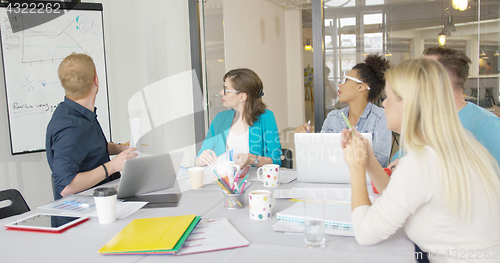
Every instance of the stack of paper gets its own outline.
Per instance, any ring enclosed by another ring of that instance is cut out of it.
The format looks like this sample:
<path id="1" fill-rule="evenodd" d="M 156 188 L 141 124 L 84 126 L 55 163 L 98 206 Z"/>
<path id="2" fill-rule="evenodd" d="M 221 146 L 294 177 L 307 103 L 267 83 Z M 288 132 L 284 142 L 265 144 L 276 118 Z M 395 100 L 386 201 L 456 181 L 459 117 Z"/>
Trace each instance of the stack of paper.
<path id="1" fill-rule="evenodd" d="M 222 250 L 248 246 L 249 242 L 238 232 L 226 218 L 220 218 L 216 219 L 206 219 L 201 221 L 184 243 L 181 249 L 175 255 L 181 255 L 198 253 Z"/>
<path id="2" fill-rule="evenodd" d="M 98 252 L 105 255 L 136 254 L 175 254 L 181 247 L 184 242 L 200 220 L 200 216 L 190 215 L 182 216 L 150 218 L 138 219 L 134 220 L 115 236 L 102 248 Z"/>

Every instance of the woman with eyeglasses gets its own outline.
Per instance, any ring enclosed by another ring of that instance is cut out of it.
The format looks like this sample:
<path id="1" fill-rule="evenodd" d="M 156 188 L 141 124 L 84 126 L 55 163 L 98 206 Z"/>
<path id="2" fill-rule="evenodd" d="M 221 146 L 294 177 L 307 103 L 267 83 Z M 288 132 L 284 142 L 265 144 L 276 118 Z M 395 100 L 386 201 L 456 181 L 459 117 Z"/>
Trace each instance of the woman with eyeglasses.
<path id="1" fill-rule="evenodd" d="M 231 109 L 217 114 L 211 124 L 209 130 L 201 148 L 195 160 L 195 165 L 199 166 L 214 165 L 217 161 L 217 157 L 229 150 L 233 150 L 235 162 L 243 168 L 248 165 L 260 166 L 267 164 L 276 164 L 281 165 L 281 157 L 282 153 L 278 129 L 273 112 L 266 109 L 267 106 L 263 103 L 262 98 L 264 94 L 262 81 L 254 71 L 244 68 L 231 70 L 223 76 L 224 86 L 220 93 L 222 97 L 223 105 Z"/>
<path id="2" fill-rule="evenodd" d="M 341 82 L 338 86 L 338 102 L 348 103 L 348 107 L 338 110 L 334 110 L 329 113 L 323 124 L 321 133 L 339 133 L 348 128 L 342 116 L 342 112 L 348 119 L 350 124 L 361 133 L 368 133 L 372 134 L 372 142 L 376 157 L 382 167 L 386 167 L 389 160 L 392 142 L 392 133 L 387 128 L 384 110 L 371 103 L 379 98 L 384 88 L 385 82 L 384 73 L 389 67 L 389 62 L 381 56 L 377 55 L 368 55 L 363 63 L 356 64 L 343 78 Z M 311 131 L 311 127 L 307 122 L 297 128 L 294 132 L 302 133 Z"/>

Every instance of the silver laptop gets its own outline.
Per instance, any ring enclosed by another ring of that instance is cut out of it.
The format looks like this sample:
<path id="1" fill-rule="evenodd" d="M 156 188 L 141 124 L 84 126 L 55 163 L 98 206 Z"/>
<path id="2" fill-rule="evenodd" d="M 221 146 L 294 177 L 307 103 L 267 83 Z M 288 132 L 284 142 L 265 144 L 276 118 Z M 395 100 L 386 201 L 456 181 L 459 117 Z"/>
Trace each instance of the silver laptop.
<path id="1" fill-rule="evenodd" d="M 123 198 L 145 193 L 171 188 L 174 184 L 176 179 L 176 173 L 178 172 L 184 153 L 182 152 L 176 152 L 172 153 L 130 159 L 125 162 L 118 187 L 118 193 L 117 198 Z"/>
<path id="2" fill-rule="evenodd" d="M 347 165 L 343 157 L 341 145 L 341 133 L 297 133 L 294 135 L 295 147 L 295 155 L 297 175 L 297 181 L 311 183 L 350 183 L 350 173 Z M 368 139 L 372 144 L 372 135 L 369 133 L 362 133 L 361 135 Z M 372 184 L 367 173 L 367 175 L 367 184 Z"/>

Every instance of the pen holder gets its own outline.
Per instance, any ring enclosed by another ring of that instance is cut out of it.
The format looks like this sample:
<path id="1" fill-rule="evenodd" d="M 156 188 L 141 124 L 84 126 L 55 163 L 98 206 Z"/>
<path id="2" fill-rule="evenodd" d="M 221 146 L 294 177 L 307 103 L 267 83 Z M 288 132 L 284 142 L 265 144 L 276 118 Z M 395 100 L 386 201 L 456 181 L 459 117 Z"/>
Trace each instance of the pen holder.
<path id="1" fill-rule="evenodd" d="M 223 191 L 224 197 L 224 206 L 226 209 L 235 210 L 241 209 L 245 206 L 244 197 L 244 191 L 243 193 L 235 194 L 229 194 L 225 191 Z"/>

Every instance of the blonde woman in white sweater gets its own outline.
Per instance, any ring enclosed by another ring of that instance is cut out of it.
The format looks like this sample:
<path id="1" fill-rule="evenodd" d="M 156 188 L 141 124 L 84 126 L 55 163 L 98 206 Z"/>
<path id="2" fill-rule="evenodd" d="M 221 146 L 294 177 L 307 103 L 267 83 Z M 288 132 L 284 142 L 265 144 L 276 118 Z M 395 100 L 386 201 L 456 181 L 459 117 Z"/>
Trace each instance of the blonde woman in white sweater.
<path id="1" fill-rule="evenodd" d="M 383 102 L 388 128 L 401 134 L 402 148 L 407 154 L 400 162 L 390 179 L 377 161 L 369 143 L 357 134 L 353 136 L 349 129 L 343 132 L 344 155 L 351 173 L 352 201 L 352 219 L 356 239 L 361 246 L 375 244 L 389 238 L 399 227 L 404 227 L 408 237 L 424 251 L 429 253 L 430 262 L 500 262 L 500 185 L 498 165 L 489 152 L 464 129 L 459 120 L 454 103 L 451 84 L 445 69 L 438 62 L 424 58 L 404 61 L 386 72 L 386 91 L 387 99 Z M 374 204 L 369 201 L 364 173 L 369 172 L 372 181 L 382 194 Z"/>

